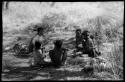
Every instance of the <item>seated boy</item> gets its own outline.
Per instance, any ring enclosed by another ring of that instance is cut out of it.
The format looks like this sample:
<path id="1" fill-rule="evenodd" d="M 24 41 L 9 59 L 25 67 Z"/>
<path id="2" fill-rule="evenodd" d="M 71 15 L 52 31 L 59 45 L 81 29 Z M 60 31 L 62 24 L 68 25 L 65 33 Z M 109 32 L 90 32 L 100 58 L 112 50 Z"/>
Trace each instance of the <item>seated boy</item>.
<path id="1" fill-rule="evenodd" d="M 42 66 L 40 65 L 44 64 L 44 59 L 45 57 L 43 53 L 42 52 L 41 47 L 41 43 L 36 41 L 35 43 L 35 47 L 33 53 L 33 57 L 34 63 L 33 61 L 35 67 L 36 66 Z"/>
<path id="2" fill-rule="evenodd" d="M 53 65 L 57 67 L 58 67 L 65 64 L 67 56 L 66 50 L 67 49 L 63 48 L 62 47 L 63 42 L 60 40 L 56 40 L 54 43 L 54 49 L 49 51 L 49 55 L 51 59 Z"/>

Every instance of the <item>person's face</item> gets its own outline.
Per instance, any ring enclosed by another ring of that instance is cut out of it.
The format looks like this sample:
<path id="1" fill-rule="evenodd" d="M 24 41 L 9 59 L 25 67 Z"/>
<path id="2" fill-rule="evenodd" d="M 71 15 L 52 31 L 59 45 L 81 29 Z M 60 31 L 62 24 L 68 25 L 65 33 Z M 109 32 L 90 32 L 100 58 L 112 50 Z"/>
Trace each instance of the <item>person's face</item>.
<path id="1" fill-rule="evenodd" d="M 86 36 L 88 40 L 89 37 L 89 33 L 88 32 Z"/>
<path id="2" fill-rule="evenodd" d="M 80 34 L 81 34 L 81 31 L 78 31 L 75 33 Z"/>
<path id="3" fill-rule="evenodd" d="M 89 37 L 89 33 L 87 33 L 87 37 Z"/>
<path id="4" fill-rule="evenodd" d="M 39 35 L 43 35 L 43 31 L 39 31 L 38 34 Z"/>
<path id="5" fill-rule="evenodd" d="M 86 39 L 90 38 L 89 37 L 89 33 L 86 33 L 85 38 Z"/>

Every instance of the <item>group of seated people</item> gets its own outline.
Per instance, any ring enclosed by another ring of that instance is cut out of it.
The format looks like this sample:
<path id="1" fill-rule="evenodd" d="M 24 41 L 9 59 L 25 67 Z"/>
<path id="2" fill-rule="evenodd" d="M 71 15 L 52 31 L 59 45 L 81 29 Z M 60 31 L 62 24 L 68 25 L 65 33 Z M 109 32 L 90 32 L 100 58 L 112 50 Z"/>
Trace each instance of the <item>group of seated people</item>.
<path id="1" fill-rule="evenodd" d="M 51 62 L 46 62 L 44 61 L 45 55 L 43 55 L 43 48 L 44 50 L 43 46 L 41 49 L 41 47 L 43 43 L 42 43 L 44 39 L 43 29 L 42 28 L 38 28 L 37 31 L 37 35 L 34 37 L 32 39 L 29 46 L 29 52 L 33 52 L 34 64 L 34 66 L 44 66 L 42 67 L 50 66 L 61 67 L 59 66 L 65 65 L 67 57 L 67 49 L 62 47 L 63 43 L 63 41 L 61 40 L 55 40 L 54 43 L 54 49 L 49 51 L 49 56 L 51 60 Z M 95 57 L 95 53 L 98 53 L 99 54 L 94 48 L 92 39 L 90 38 L 89 31 L 84 31 L 82 34 L 81 31 L 82 30 L 78 29 L 76 31 L 76 50 L 78 51 L 82 51 L 83 54 L 88 54 L 89 57 Z M 79 44 L 81 44 L 82 42 L 82 48 L 79 48 Z"/>
<path id="2" fill-rule="evenodd" d="M 44 59 L 46 57 L 43 53 L 44 51 L 44 47 L 42 47 L 44 43 L 45 39 L 44 38 L 43 29 L 42 28 L 38 28 L 37 31 L 37 35 L 34 36 L 31 40 L 29 44 L 29 53 L 32 53 L 32 55 L 34 62 L 33 63 L 35 64 L 30 66 L 44 66 L 42 67 L 51 66 L 58 67 L 64 65 L 67 57 L 66 49 L 64 48 L 62 48 L 63 42 L 62 40 L 55 40 L 54 43 L 54 49 L 49 51 L 49 56 L 51 60 L 51 62 L 45 62 Z"/>
<path id="3" fill-rule="evenodd" d="M 76 32 L 76 51 L 79 52 L 80 51 L 84 54 L 88 54 L 89 57 L 97 57 L 97 56 L 102 54 L 98 51 L 97 50 L 97 49 L 94 44 L 94 36 L 90 34 L 91 33 L 87 30 L 84 30 L 82 33 L 81 29 L 77 29 Z M 78 46 L 81 44 L 83 46 Z"/>
<path id="4" fill-rule="evenodd" d="M 35 43 L 35 48 L 33 52 L 34 64 L 36 66 L 41 66 L 45 67 L 50 66 L 58 67 L 64 65 L 67 57 L 66 49 L 64 48 L 62 48 L 62 41 L 60 40 L 56 40 L 54 43 L 55 46 L 54 49 L 49 51 L 49 57 L 51 58 L 51 62 L 45 62 L 44 59 L 46 57 L 43 53 L 43 49 L 41 49 L 41 45 L 37 40 Z"/>

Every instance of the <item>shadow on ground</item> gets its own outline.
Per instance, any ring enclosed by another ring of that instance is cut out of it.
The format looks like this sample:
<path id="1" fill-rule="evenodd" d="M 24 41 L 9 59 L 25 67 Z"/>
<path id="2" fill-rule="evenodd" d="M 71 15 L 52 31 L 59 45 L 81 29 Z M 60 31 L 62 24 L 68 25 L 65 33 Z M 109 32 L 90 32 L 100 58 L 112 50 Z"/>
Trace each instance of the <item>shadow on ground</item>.
<path id="1" fill-rule="evenodd" d="M 9 79 L 22 80 L 22 81 L 26 80 L 24 81 L 35 80 L 61 80 L 59 79 L 66 80 L 67 78 L 68 77 L 78 77 L 84 75 L 79 71 L 70 71 L 65 69 L 65 68 L 60 70 L 60 68 L 49 67 L 43 68 L 40 69 L 40 68 L 23 67 L 18 67 L 14 68 L 10 68 L 8 72 L 4 72 L 1 74 L 3 74 L 2 76 L 4 81 L 4 78 Z"/>
<path id="2" fill-rule="evenodd" d="M 32 56 L 28 55 L 13 55 L 17 58 L 24 59 L 30 58 Z"/>
<path id="3" fill-rule="evenodd" d="M 82 77 L 83 75 L 81 71 L 74 70 L 76 71 L 69 70 L 70 68 L 68 70 L 62 67 L 61 66 L 61 71 L 60 68 L 49 67 L 43 68 L 39 68 L 23 67 L 11 67 L 13 68 L 9 68 L 8 71 L 2 73 L 2 79 L 3 81 L 8 80 L 12 80 L 12 81 L 16 80 L 23 81 L 38 80 L 67 80 L 67 77 L 73 78 L 76 77 Z M 75 46 L 74 47 L 75 43 L 74 38 L 70 38 L 70 39 L 64 41 L 64 47 L 69 49 L 73 49 Z M 25 55 L 23 56 L 16 56 L 14 57 L 18 58 L 22 60 L 22 59 L 26 59 L 29 58 L 29 55 Z M 23 63 L 23 61 L 22 61 L 18 63 Z M 68 68 L 67 66 L 66 68 Z"/>

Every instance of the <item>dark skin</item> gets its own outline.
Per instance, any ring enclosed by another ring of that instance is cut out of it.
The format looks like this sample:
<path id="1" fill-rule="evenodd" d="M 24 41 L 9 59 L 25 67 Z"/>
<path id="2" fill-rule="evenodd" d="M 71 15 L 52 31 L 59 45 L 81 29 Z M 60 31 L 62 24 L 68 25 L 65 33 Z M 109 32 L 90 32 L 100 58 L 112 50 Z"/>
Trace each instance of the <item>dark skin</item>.
<path id="1" fill-rule="evenodd" d="M 83 35 L 83 41 L 82 42 L 83 48 L 83 52 L 84 54 L 88 54 L 89 57 L 94 57 L 95 54 L 94 49 L 94 45 L 92 39 L 90 38 L 90 34 L 91 33 L 87 32 Z"/>
<path id="2" fill-rule="evenodd" d="M 44 54 L 45 50 L 44 44 L 45 45 L 48 43 L 47 40 L 45 44 L 45 33 L 43 33 L 43 29 L 39 28 L 38 27 L 36 36 L 33 37 L 30 42 L 29 49 L 29 53 L 34 52 L 32 51 L 41 49 L 42 53 L 43 54 Z M 51 65 L 50 63 L 44 61 L 44 64 L 42 64 L 43 68 L 44 67 Z M 41 66 L 42 65 L 40 64 L 37 66 Z M 43 58 L 47 57 L 43 55 L 45 57 Z M 43 46 L 42 48 L 40 47 Z M 34 45 L 34 43 L 35 43 L 35 44 Z"/>
<path id="3" fill-rule="evenodd" d="M 34 44 L 32 42 L 34 38 L 38 35 L 39 37 L 42 36 L 44 37 L 43 30 L 44 29 L 38 28 L 37 31 L 37 35 L 34 36 L 31 40 L 29 46 L 29 53 L 32 52 L 33 52 Z"/>
<path id="4" fill-rule="evenodd" d="M 82 42 L 81 37 L 81 29 L 77 29 L 76 32 L 76 48 L 78 52 L 79 48 L 78 45 Z"/>
<path id="5" fill-rule="evenodd" d="M 62 41 L 56 41 L 55 45 L 54 43 L 55 46 L 53 50 L 50 50 L 49 55 L 54 66 L 58 67 L 59 66 L 64 65 L 65 62 L 67 57 L 66 50 L 67 49 L 62 48 L 62 43 L 60 43 L 60 44 L 58 43 Z"/>
<path id="6" fill-rule="evenodd" d="M 87 33 L 87 34 L 86 38 L 85 36 L 86 42 L 89 42 L 89 45 L 90 49 L 88 50 L 92 51 L 88 53 L 90 53 L 92 57 L 96 57 L 101 55 L 101 52 L 97 51 L 96 47 L 94 45 L 94 41 L 92 37 L 94 36 L 90 35 L 90 33 Z M 92 55 L 93 54 L 95 55 Z"/>

